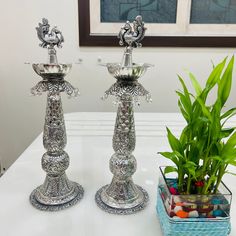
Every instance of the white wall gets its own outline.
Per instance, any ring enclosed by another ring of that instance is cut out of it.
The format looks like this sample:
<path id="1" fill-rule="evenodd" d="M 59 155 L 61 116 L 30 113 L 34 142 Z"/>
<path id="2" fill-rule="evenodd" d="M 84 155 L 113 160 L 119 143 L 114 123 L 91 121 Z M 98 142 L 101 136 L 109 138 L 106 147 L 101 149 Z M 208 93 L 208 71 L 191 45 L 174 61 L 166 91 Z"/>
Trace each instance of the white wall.
<path id="1" fill-rule="evenodd" d="M 45 95 L 40 97 L 33 97 L 29 95 L 30 88 L 36 84 L 40 79 L 33 71 L 30 65 L 25 65 L 24 62 L 46 62 L 47 56 L 47 51 L 39 47 L 35 28 L 42 17 L 48 18 L 52 26 L 57 25 L 63 32 L 65 39 L 64 47 L 58 51 L 58 61 L 75 63 L 80 58 L 84 59 L 81 65 L 74 64 L 72 71 L 67 78 L 72 84 L 80 89 L 81 95 L 80 99 L 73 100 L 63 97 L 64 107 L 64 112 L 87 111 L 116 111 L 109 101 L 104 102 L 99 99 L 103 93 L 115 80 L 108 75 L 106 70 L 97 66 L 97 60 L 100 56 L 104 62 L 112 62 L 121 61 L 123 48 L 79 48 L 78 40 L 78 11 L 77 0 L 10 0 L 6 1 L 0 0 L 0 18 L 1 26 L 0 49 L 0 157 L 5 167 L 9 166 L 42 130 L 45 110 Z M 227 55 L 232 55 L 236 49 L 220 48 L 143 48 L 134 51 L 134 61 L 139 62 L 149 62 L 156 66 L 150 69 L 140 81 L 153 95 L 153 104 L 144 104 L 136 111 L 147 112 L 173 112 L 178 111 L 177 104 L 177 97 L 174 91 L 180 87 L 176 74 L 184 74 L 184 69 L 189 68 L 203 83 L 211 69 L 211 60 L 217 62 Z M 236 82 L 234 80 L 232 95 L 229 102 L 229 106 L 235 105 Z"/>

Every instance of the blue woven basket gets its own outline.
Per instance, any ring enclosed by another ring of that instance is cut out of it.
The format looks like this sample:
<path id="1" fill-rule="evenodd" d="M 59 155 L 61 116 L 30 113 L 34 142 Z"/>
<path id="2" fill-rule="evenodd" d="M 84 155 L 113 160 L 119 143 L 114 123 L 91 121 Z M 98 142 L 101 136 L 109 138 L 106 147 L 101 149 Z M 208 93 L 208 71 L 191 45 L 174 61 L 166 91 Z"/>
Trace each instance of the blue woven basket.
<path id="1" fill-rule="evenodd" d="M 194 218 L 178 219 L 169 217 L 166 211 L 162 200 L 158 189 L 157 205 L 156 208 L 162 230 L 164 236 L 227 236 L 230 232 L 230 217 L 212 218 L 213 219 L 205 218 Z"/>

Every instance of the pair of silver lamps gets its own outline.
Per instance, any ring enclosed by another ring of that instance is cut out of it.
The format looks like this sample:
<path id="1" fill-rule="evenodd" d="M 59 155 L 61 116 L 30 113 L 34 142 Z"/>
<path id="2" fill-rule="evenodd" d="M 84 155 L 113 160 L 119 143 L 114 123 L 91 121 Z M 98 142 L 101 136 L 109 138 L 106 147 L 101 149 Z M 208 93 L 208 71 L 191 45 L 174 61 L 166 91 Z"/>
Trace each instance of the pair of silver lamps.
<path id="1" fill-rule="evenodd" d="M 111 184 L 101 187 L 97 192 L 95 196 L 95 201 L 100 208 L 107 212 L 115 214 L 131 214 L 143 209 L 146 205 L 148 201 L 148 194 L 144 189 L 133 182 L 132 177 L 136 170 L 136 160 L 132 153 L 135 148 L 135 138 L 136 140 L 133 105 L 138 102 L 139 97 L 145 96 L 147 101 L 151 100 L 149 92 L 137 81 L 151 65 L 146 63 L 142 64 L 135 64 L 132 60 L 132 52 L 134 48 L 142 46 L 140 42 L 144 37 L 146 29 L 141 16 L 137 16 L 132 25 L 127 21 L 120 31 L 118 36 L 120 45 L 125 47 L 124 53 L 121 63 L 109 63 L 105 64 L 110 74 L 117 80 L 105 93 L 104 99 L 111 95 L 116 97 L 118 101 L 118 108 L 113 139 L 113 148 L 115 152 L 110 159 L 110 169 L 113 175 Z M 64 150 L 67 141 L 65 125 L 60 93 L 64 92 L 69 96 L 78 96 L 79 91 L 68 82 L 64 78 L 71 69 L 71 64 L 58 64 L 55 47 L 61 47 L 64 40 L 62 33 L 56 26 L 51 29 L 47 19 L 43 19 L 36 28 L 38 37 L 41 42 L 40 46 L 48 49 L 48 63 L 44 64 L 33 64 L 33 69 L 43 79 L 30 90 L 33 95 L 40 95 L 44 92 L 47 92 L 47 104 L 43 136 L 43 142 L 46 152 L 42 158 L 42 168 L 47 173 L 44 183 L 33 191 L 30 196 L 30 201 L 34 207 L 41 210 L 50 211 L 57 211 L 66 208 L 75 204 L 83 198 L 84 191 L 82 186 L 75 182 L 69 180 L 65 172 L 69 165 L 69 156 Z"/>

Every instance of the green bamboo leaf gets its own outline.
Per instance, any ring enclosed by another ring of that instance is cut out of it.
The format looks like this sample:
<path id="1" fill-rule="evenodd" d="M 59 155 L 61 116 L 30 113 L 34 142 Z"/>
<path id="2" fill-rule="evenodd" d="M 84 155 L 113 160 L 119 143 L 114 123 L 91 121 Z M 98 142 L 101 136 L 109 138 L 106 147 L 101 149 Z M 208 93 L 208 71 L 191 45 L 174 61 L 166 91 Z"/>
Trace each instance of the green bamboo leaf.
<path id="1" fill-rule="evenodd" d="M 235 128 L 235 127 L 231 128 L 227 128 L 221 129 L 220 139 L 221 138 L 227 138 L 228 137 L 234 132 Z"/>
<path id="2" fill-rule="evenodd" d="M 192 104 L 189 91 L 188 90 L 185 84 L 183 79 L 178 75 L 179 81 L 180 81 L 183 88 L 184 95 L 184 102 L 185 104 L 183 105 L 187 107 L 185 108 L 189 115 L 191 115 L 192 109 L 191 111 Z M 183 97 L 183 96 L 180 95 L 180 97 Z"/>
<path id="3" fill-rule="evenodd" d="M 190 150 L 188 154 L 188 160 L 193 161 L 194 165 L 195 164 L 199 162 L 199 150 L 197 146 L 197 141 L 194 141 L 190 146 L 189 150 L 190 148 Z"/>
<path id="4" fill-rule="evenodd" d="M 174 153 L 170 152 L 159 152 L 159 154 L 160 154 L 168 159 L 169 159 L 173 162 L 175 162 L 173 163 L 177 166 L 179 166 L 179 161 L 176 157 Z"/>
<path id="5" fill-rule="evenodd" d="M 188 161 L 187 163 L 183 165 L 183 166 L 187 172 L 193 176 L 194 178 L 196 174 L 196 173 L 195 169 L 196 171 L 196 164 L 194 162 Z"/>
<path id="6" fill-rule="evenodd" d="M 200 167 L 197 169 L 196 169 L 195 173 L 195 177 L 198 178 L 204 175 L 205 175 L 205 172 L 202 166 Z M 202 178 L 200 178 L 200 179 L 201 179 Z"/>
<path id="7" fill-rule="evenodd" d="M 180 153 L 181 154 L 183 153 L 183 149 L 181 144 L 179 140 L 174 136 L 168 128 L 166 128 L 167 130 L 168 135 L 166 136 L 168 136 L 168 140 L 171 147 L 173 151 L 176 151 Z"/>
<path id="8" fill-rule="evenodd" d="M 185 162 L 186 162 L 187 158 L 186 160 L 186 157 L 177 151 L 172 152 L 176 155 L 176 158 L 177 156 L 179 160 Z"/>
<path id="9" fill-rule="evenodd" d="M 190 119 L 188 114 L 185 110 L 180 100 L 178 100 L 178 105 L 183 116 L 187 122 L 189 122 L 189 118 Z"/>
<path id="10" fill-rule="evenodd" d="M 231 109 L 227 111 L 222 115 L 221 115 L 220 119 L 222 119 L 226 118 L 230 116 L 230 118 L 232 114 L 235 115 L 236 113 L 236 108 L 231 108 Z"/>
<path id="11" fill-rule="evenodd" d="M 222 129 L 220 121 L 221 107 L 221 103 L 220 99 L 217 99 L 214 105 L 213 106 L 212 113 L 211 111 L 212 120 L 215 122 L 212 122 L 209 128 L 211 132 L 211 134 L 215 134 L 213 135 L 211 135 L 213 140 L 217 141 L 221 135 L 221 127 Z"/>
<path id="12" fill-rule="evenodd" d="M 222 128 L 228 120 L 232 117 L 236 115 L 236 111 L 234 112 L 226 118 L 224 120 L 222 124 Z"/>
<path id="13" fill-rule="evenodd" d="M 224 145 L 221 152 L 221 155 L 223 159 L 224 163 L 225 163 L 229 164 L 234 165 L 235 162 L 236 164 L 236 148 L 225 145 Z"/>
<path id="14" fill-rule="evenodd" d="M 178 75 L 179 81 L 180 81 L 183 88 L 184 93 L 190 104 L 191 104 L 191 100 L 189 94 L 190 94 L 185 84 L 183 78 L 182 80 L 181 76 Z"/>
<path id="15" fill-rule="evenodd" d="M 231 150 L 230 152 L 229 150 L 227 154 L 226 152 L 226 156 L 223 156 L 224 160 L 223 159 L 224 163 L 234 165 L 235 162 L 236 164 L 236 150 Z"/>
<path id="16" fill-rule="evenodd" d="M 196 163 L 195 163 L 191 161 L 187 161 L 186 166 L 192 167 L 196 167 Z"/>
<path id="17" fill-rule="evenodd" d="M 210 112 L 206 106 L 203 101 L 200 97 L 198 97 L 196 98 L 201 107 L 203 113 L 209 120 L 209 121 L 213 122 L 213 120 Z"/>
<path id="18" fill-rule="evenodd" d="M 167 174 L 173 172 L 177 172 L 178 171 L 177 168 L 176 168 L 172 166 L 167 166 L 166 168 L 165 166 L 164 174 Z"/>
<path id="19" fill-rule="evenodd" d="M 192 119 L 195 120 L 199 118 L 199 117 L 203 117 L 202 114 L 202 110 L 201 106 L 196 98 L 194 98 L 195 100 L 193 103 L 192 107 L 193 106 L 192 110 L 193 109 Z M 203 96 L 198 97 L 200 98 Z"/>
<path id="20" fill-rule="evenodd" d="M 202 92 L 200 96 L 205 103 L 207 97 L 209 93 L 213 88 L 220 80 L 221 75 L 225 65 L 227 57 L 223 60 L 223 61 L 216 66 L 215 66 L 207 80 L 205 87 Z"/>
<path id="21" fill-rule="evenodd" d="M 197 96 L 200 96 L 202 92 L 202 89 L 200 85 L 194 75 L 190 72 L 189 71 L 189 76 L 191 80 L 193 86 L 196 92 Z"/>
<path id="22" fill-rule="evenodd" d="M 228 164 L 235 166 L 236 166 L 236 161 L 229 161 Z"/>
<path id="23" fill-rule="evenodd" d="M 185 144 L 186 145 L 188 138 L 188 134 L 189 128 L 187 125 L 182 131 L 180 137 L 180 142 L 182 146 L 183 148 Z"/>
<path id="24" fill-rule="evenodd" d="M 198 120 L 199 120 L 205 123 L 209 122 L 209 119 L 205 117 L 201 117 L 203 116 L 199 117 L 198 116 Z"/>
<path id="25" fill-rule="evenodd" d="M 221 162 L 224 160 L 219 156 L 209 156 L 209 159 L 211 159 Z"/>
<path id="26" fill-rule="evenodd" d="M 209 90 L 214 87 L 216 83 L 220 80 L 220 76 L 222 72 L 226 62 L 227 58 L 227 56 L 223 61 L 216 66 L 215 66 L 208 79 L 206 83 L 206 86 L 208 89 Z"/>
<path id="27" fill-rule="evenodd" d="M 233 149 L 236 145 L 236 132 L 234 132 L 227 141 L 225 145 L 224 146 L 222 151 L 228 150 L 229 149 Z"/>
<path id="28" fill-rule="evenodd" d="M 183 106 L 184 109 L 188 115 L 188 116 L 191 115 L 191 103 L 189 103 L 189 102 L 185 95 L 178 91 L 176 91 L 176 92 L 180 98 L 179 100 Z"/>
<path id="29" fill-rule="evenodd" d="M 221 100 L 221 105 L 223 108 L 223 106 L 227 100 L 229 96 L 231 90 L 232 78 L 233 69 L 234 63 L 234 56 L 233 56 L 230 61 L 224 73 L 223 74 L 221 79 L 218 84 L 218 96 Z"/>

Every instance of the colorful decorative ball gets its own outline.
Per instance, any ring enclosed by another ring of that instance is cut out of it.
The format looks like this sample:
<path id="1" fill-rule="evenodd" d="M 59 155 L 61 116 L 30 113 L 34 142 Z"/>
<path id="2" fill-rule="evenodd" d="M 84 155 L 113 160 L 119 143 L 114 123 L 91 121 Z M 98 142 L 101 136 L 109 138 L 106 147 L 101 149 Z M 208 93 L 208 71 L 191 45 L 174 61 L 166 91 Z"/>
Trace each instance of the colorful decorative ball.
<path id="1" fill-rule="evenodd" d="M 176 183 L 175 182 L 172 186 L 176 189 L 178 189 L 178 184 Z"/>
<path id="2" fill-rule="evenodd" d="M 194 210 L 195 211 L 190 211 L 189 213 L 189 217 L 192 218 L 198 218 L 199 216 L 199 215 L 198 211 Z"/>
<path id="3" fill-rule="evenodd" d="M 172 187 L 170 187 L 169 190 L 171 194 L 176 195 L 178 194 L 178 192 L 176 188 Z"/>
<path id="4" fill-rule="evenodd" d="M 176 216 L 175 212 L 171 211 L 169 215 L 171 217 L 172 217 Z"/>
<path id="5" fill-rule="evenodd" d="M 207 196 L 201 196 L 201 202 L 203 203 L 207 203 L 209 201 L 209 197 Z"/>
<path id="6" fill-rule="evenodd" d="M 184 209 L 180 206 L 176 206 L 173 211 L 175 212 L 176 215 L 178 211 L 182 211 Z"/>
<path id="7" fill-rule="evenodd" d="M 195 184 L 196 187 L 203 187 L 204 186 L 204 182 L 202 181 L 196 181 Z"/>
<path id="8" fill-rule="evenodd" d="M 214 198 L 211 200 L 211 204 L 216 205 L 222 204 L 222 199 L 217 198 Z"/>
<path id="9" fill-rule="evenodd" d="M 176 215 L 181 218 L 188 218 L 189 214 L 189 213 L 182 210 L 178 210 L 180 211 L 176 212 Z"/>
<path id="10" fill-rule="evenodd" d="M 218 217 L 219 217 L 223 216 L 224 212 L 222 210 L 218 209 L 213 211 L 213 216 Z"/>

